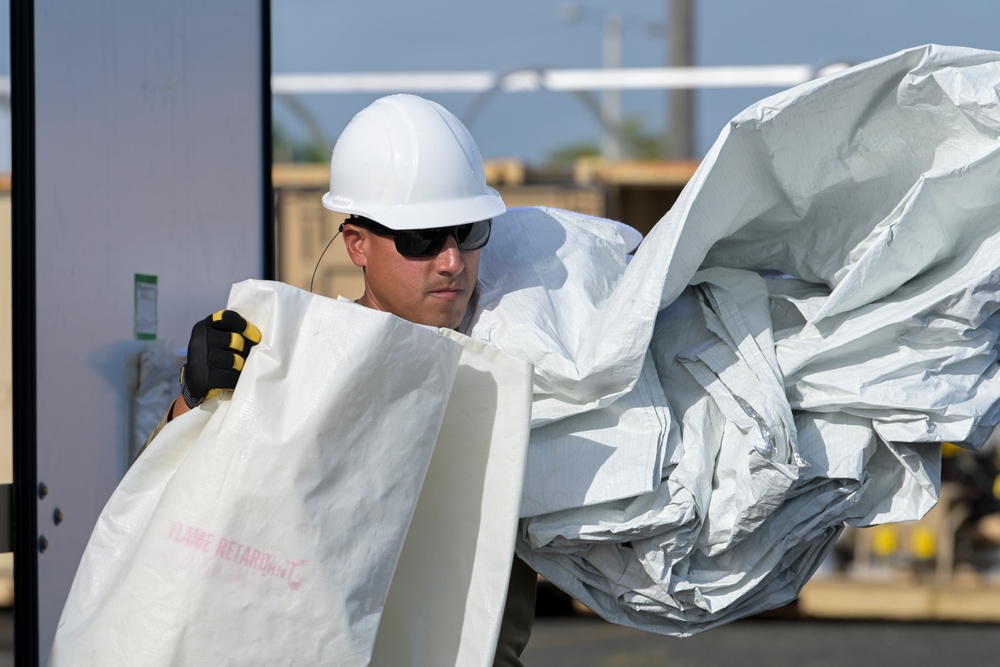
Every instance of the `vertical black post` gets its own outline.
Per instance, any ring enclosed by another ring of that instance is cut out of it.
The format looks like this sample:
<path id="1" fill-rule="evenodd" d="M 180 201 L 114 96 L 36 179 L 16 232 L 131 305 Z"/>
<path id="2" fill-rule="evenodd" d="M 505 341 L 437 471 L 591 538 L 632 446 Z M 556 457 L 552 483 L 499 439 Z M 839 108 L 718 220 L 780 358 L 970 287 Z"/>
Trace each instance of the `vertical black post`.
<path id="1" fill-rule="evenodd" d="M 271 82 L 271 39 L 270 0 L 260 0 L 261 24 L 261 60 L 262 84 L 261 89 L 263 148 L 262 164 L 263 220 L 263 277 L 268 280 L 277 280 L 276 264 L 277 256 L 276 239 L 275 206 L 272 176 L 272 105 Z"/>
<path id="2" fill-rule="evenodd" d="M 37 476 L 36 328 L 36 271 L 35 228 L 36 218 L 35 143 L 35 59 L 34 0 L 15 0 L 10 3 L 12 170 L 12 347 L 13 411 L 14 562 L 15 596 L 14 624 L 15 632 L 15 664 L 21 667 L 38 667 L 40 654 L 39 645 L 37 498 L 40 491 Z"/>

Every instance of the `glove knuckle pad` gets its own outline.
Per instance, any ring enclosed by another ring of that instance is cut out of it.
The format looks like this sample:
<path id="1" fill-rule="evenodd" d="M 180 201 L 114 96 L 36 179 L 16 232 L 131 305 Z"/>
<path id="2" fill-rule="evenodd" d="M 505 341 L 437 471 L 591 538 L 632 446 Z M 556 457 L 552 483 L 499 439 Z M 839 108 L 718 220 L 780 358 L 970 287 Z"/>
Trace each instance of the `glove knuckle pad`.
<path id="1" fill-rule="evenodd" d="M 238 359 L 241 368 L 243 359 L 230 350 L 213 350 L 209 356 L 209 365 L 211 369 L 213 378 L 217 376 L 219 371 L 233 371 L 236 367 L 237 362 L 234 360 Z"/>

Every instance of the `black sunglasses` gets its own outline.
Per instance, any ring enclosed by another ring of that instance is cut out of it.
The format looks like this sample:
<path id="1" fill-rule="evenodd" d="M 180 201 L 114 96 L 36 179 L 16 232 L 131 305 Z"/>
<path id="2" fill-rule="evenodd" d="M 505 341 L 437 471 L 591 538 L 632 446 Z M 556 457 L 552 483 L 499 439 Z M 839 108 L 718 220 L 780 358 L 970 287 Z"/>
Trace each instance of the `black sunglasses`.
<path id="1" fill-rule="evenodd" d="M 453 226 L 426 229 L 408 230 L 393 230 L 367 218 L 352 215 L 346 222 L 363 228 L 377 235 L 393 238 L 397 252 L 405 257 L 418 258 L 431 257 L 441 252 L 445 245 L 449 236 L 454 236 L 460 250 L 465 251 L 477 250 L 485 246 L 490 239 L 492 220 L 490 219 Z"/>

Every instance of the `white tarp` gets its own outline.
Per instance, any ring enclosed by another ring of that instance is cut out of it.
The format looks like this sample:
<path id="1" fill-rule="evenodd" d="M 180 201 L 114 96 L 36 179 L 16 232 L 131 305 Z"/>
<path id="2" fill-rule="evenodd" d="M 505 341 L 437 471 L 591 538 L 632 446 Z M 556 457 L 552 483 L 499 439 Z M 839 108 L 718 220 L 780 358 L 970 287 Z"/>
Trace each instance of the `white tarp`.
<path id="1" fill-rule="evenodd" d="M 518 552 L 537 571 L 610 620 L 667 634 L 688 634 L 790 601 L 819 564 L 845 522 L 857 525 L 918 518 L 936 502 L 941 440 L 982 445 L 1000 417 L 997 336 L 1000 318 L 1000 53 L 929 45 L 867 63 L 765 99 L 731 120 L 672 209 L 627 263 L 623 238 L 612 224 L 563 211 L 519 208 L 498 219 L 481 263 L 481 293 L 470 333 L 536 365 L 532 426 Z"/>
<path id="2" fill-rule="evenodd" d="M 50 666 L 303 665 L 486 665 L 492 663 L 512 557 L 530 412 L 531 366 L 455 332 L 441 332 L 347 302 L 318 297 L 278 283 L 250 281 L 234 286 L 229 305 L 260 326 L 265 338 L 252 352 L 231 400 L 214 399 L 168 424 L 129 471 L 102 514 L 86 550 L 63 613 L 49 662 Z"/>

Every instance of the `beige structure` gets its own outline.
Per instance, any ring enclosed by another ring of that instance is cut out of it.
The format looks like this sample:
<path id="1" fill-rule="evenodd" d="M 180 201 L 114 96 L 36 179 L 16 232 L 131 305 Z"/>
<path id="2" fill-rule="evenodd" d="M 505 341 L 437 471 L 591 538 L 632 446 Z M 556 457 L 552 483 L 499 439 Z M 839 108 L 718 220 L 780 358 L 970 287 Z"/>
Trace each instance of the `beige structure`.
<path id="1" fill-rule="evenodd" d="M 549 173 L 529 170 L 520 160 L 488 161 L 485 166 L 487 181 L 499 191 L 508 207 L 547 206 L 621 220 L 646 233 L 672 205 L 697 166 L 690 162 L 632 162 L 604 163 L 598 160 L 585 160 L 578 163 L 572 173 Z M 322 208 L 321 197 L 328 189 L 329 170 L 326 165 L 281 164 L 273 167 L 272 173 L 275 195 L 277 266 L 277 279 L 305 290 L 313 283 L 312 292 L 329 296 L 359 297 L 364 289 L 361 273 L 350 261 L 341 242 L 333 242 L 320 262 L 324 249 L 334 236 L 345 216 Z"/>
<path id="2" fill-rule="evenodd" d="M 341 296 L 353 299 L 360 297 L 363 290 L 363 282 L 360 270 L 351 263 L 343 244 L 339 242 L 330 243 L 346 216 L 326 209 L 321 205 L 321 197 L 329 188 L 329 171 L 326 165 L 274 165 L 272 174 L 275 196 L 276 270 L 278 279 L 301 289 L 308 290 L 315 270 L 312 292 L 332 297 Z M 329 249 L 317 266 L 324 249 L 329 243 Z"/>
<path id="3" fill-rule="evenodd" d="M 699 163 L 692 161 L 627 161 L 607 162 L 597 159 L 586 159 L 576 162 L 573 171 L 573 183 L 598 187 L 603 191 L 605 200 L 604 216 L 627 223 L 644 234 L 648 233 L 652 228 L 674 204 L 683 188 L 694 174 Z"/>

